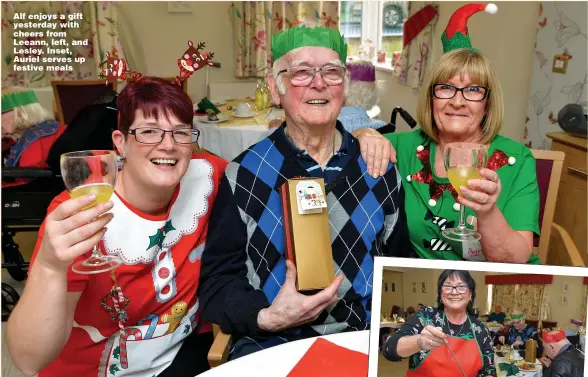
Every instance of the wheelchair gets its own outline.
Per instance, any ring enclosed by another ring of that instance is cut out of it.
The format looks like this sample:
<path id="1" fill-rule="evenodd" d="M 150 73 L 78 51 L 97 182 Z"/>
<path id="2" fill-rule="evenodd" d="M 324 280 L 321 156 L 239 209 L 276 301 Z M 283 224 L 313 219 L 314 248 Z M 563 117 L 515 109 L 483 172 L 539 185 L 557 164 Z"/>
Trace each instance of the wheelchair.
<path id="1" fill-rule="evenodd" d="M 10 186 L 2 188 L 2 222 L 1 249 L 4 260 L 1 267 L 7 269 L 9 275 L 16 281 L 22 281 L 26 279 L 28 273 L 29 263 L 25 261 L 14 238 L 17 232 L 38 232 L 45 217 L 47 209 L 53 198 L 66 189 L 60 173 L 59 156 L 64 153 L 80 150 L 112 150 L 113 146 L 111 138 L 112 130 L 117 128 L 116 93 L 109 93 L 81 110 L 51 147 L 46 162 L 49 168 L 3 167 L 2 172 L 2 182 L 9 183 L 19 179 L 27 179 L 27 183 L 16 186 Z M 8 284 L 2 282 L 2 321 L 6 321 L 12 310 L 20 297 L 15 289 Z"/>
<path id="2" fill-rule="evenodd" d="M 414 129 L 417 125 L 417 123 L 411 115 L 405 110 L 399 106 L 397 106 L 392 111 L 390 123 L 382 127 L 377 130 L 380 134 L 384 134 L 393 133 L 396 131 L 396 123 L 397 115 L 400 114 L 401 118 L 408 124 L 411 129 Z"/>

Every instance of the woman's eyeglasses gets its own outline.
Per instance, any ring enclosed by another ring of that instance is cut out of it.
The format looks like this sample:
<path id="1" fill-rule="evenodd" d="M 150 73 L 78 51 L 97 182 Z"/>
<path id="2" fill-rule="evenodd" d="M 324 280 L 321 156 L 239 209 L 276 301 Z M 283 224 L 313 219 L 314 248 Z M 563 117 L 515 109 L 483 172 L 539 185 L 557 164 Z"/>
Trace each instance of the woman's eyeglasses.
<path id="1" fill-rule="evenodd" d="M 288 72 L 291 83 L 295 86 L 308 86 L 312 81 L 316 73 L 320 71 L 323 81 L 328 85 L 337 85 L 343 83 L 346 68 L 344 67 L 331 64 L 328 64 L 321 67 L 289 67 L 288 69 L 280 70 L 277 75 Z"/>
<path id="2" fill-rule="evenodd" d="M 442 292 L 447 294 L 451 294 L 455 288 L 456 292 L 462 294 L 467 292 L 469 288 L 467 285 L 461 285 L 455 286 L 447 285 L 443 285 L 442 288 Z"/>
<path id="3" fill-rule="evenodd" d="M 171 133 L 174 140 L 177 144 L 192 144 L 197 142 L 199 137 L 200 131 L 196 129 L 185 128 L 183 129 L 178 129 L 170 131 L 164 130 L 158 128 L 140 127 L 135 129 L 129 130 L 128 134 L 134 135 L 137 142 L 144 144 L 158 144 L 162 142 L 166 133 Z"/>
<path id="4" fill-rule="evenodd" d="M 439 99 L 452 99 L 458 92 L 462 92 L 464 99 L 475 102 L 482 101 L 487 98 L 490 92 L 490 88 L 483 86 L 479 86 L 473 85 L 462 88 L 458 88 L 452 85 L 448 84 L 432 84 L 431 89 L 433 96 Z"/>

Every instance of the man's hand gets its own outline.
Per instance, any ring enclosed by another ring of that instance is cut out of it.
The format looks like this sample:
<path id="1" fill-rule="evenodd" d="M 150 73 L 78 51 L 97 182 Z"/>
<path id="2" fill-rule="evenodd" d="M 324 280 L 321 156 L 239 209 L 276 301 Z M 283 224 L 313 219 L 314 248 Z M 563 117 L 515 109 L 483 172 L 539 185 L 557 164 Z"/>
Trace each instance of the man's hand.
<path id="1" fill-rule="evenodd" d="M 543 368 L 548 368 L 551 364 L 551 359 L 550 359 L 547 357 L 542 357 L 540 360 L 541 364 L 545 367 Z"/>
<path id="2" fill-rule="evenodd" d="M 363 160 L 366 162 L 368 174 L 375 178 L 382 176 L 386 173 L 389 161 L 396 163 L 396 153 L 390 141 L 379 133 L 378 131 L 368 128 L 364 128 L 352 132 L 352 135 L 358 139 Z"/>
<path id="3" fill-rule="evenodd" d="M 343 279 L 342 273 L 336 277 L 330 285 L 321 291 L 311 296 L 302 295 L 297 291 L 295 286 L 296 276 L 296 268 L 290 260 L 286 260 L 286 264 L 287 268 L 286 279 L 279 293 L 270 307 L 261 310 L 258 315 L 257 320 L 259 328 L 266 331 L 276 332 L 288 328 L 294 327 L 314 321 L 324 309 L 338 300 L 337 291 Z"/>
<path id="4" fill-rule="evenodd" d="M 505 336 L 499 336 L 498 339 L 500 343 L 505 344 Z"/>

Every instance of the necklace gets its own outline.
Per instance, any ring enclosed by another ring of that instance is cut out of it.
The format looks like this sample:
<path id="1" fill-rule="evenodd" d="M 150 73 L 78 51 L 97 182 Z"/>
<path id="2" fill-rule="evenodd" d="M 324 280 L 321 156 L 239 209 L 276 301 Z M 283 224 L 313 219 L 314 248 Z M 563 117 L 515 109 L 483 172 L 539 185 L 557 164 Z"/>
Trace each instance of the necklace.
<path id="1" fill-rule="evenodd" d="M 459 332 L 458 332 L 452 336 L 456 336 L 456 337 L 461 334 L 465 324 L 467 321 L 467 317 L 465 322 L 461 325 Z M 449 330 L 451 330 L 451 326 L 457 326 L 459 325 L 455 325 L 448 320 L 447 322 L 450 326 L 449 325 Z"/>

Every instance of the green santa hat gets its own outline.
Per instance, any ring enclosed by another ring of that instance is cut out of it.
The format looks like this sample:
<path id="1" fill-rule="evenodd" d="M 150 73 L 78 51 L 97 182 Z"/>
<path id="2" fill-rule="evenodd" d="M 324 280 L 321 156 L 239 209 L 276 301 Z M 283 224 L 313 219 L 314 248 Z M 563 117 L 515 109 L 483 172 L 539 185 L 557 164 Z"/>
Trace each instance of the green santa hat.
<path id="1" fill-rule="evenodd" d="M 442 36 L 443 52 L 445 53 L 455 49 L 464 48 L 478 52 L 480 52 L 472 47 L 470 38 L 467 27 L 467 24 L 469 17 L 481 11 L 485 11 L 490 14 L 495 14 L 497 11 L 497 6 L 494 4 L 471 3 L 463 6 L 456 10 L 451 17 L 445 30 Z"/>
<path id="2" fill-rule="evenodd" d="M 347 55 L 347 46 L 342 35 L 338 31 L 328 28 L 320 26 L 315 27 L 299 26 L 295 26 L 272 36 L 271 40 L 272 56 L 274 62 L 287 53 L 297 48 L 310 46 L 325 47 L 334 50 L 339 56 L 343 64 L 345 64 Z"/>

